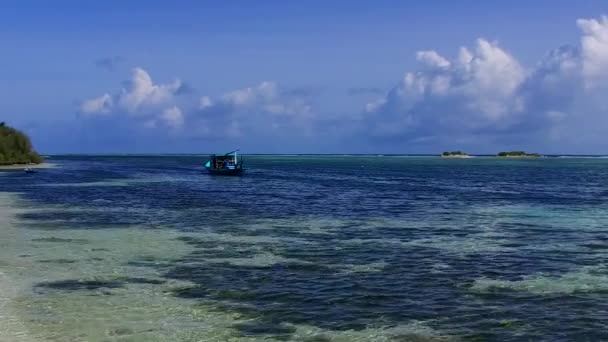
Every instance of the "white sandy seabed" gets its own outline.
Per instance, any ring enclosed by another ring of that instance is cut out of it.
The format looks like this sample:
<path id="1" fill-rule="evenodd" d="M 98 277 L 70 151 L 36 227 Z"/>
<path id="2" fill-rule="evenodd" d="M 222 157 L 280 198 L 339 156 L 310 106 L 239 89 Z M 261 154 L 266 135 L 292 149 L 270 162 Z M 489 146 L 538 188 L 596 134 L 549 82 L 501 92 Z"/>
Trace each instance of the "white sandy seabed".
<path id="1" fill-rule="evenodd" d="M 19 214 L 34 210 L 16 194 L 0 193 L 0 342 L 29 342 L 50 341 L 95 342 L 128 341 L 132 342 L 177 341 L 274 341 L 274 339 L 239 335 L 233 328 L 236 324 L 254 323 L 255 319 L 241 316 L 238 312 L 222 312 L 211 306 L 197 301 L 177 298 L 171 294 L 173 290 L 194 285 L 187 282 L 162 279 L 162 268 L 142 267 L 128 262 L 140 260 L 157 263 L 158 265 L 169 264 L 192 251 L 191 247 L 177 238 L 186 234 L 168 230 L 153 230 L 140 227 L 129 228 L 76 230 L 64 229 L 43 230 L 24 227 Z M 325 340 L 334 342 L 393 341 L 404 336 L 414 336 L 419 341 L 441 341 L 452 340 L 442 336 L 422 322 L 409 322 L 398 326 L 387 327 L 379 326 L 357 331 L 330 331 L 311 326 L 286 324 L 293 332 L 291 341 Z M 129 278 L 157 280 L 157 283 L 127 282 L 118 287 L 93 290 L 67 291 L 49 289 L 35 290 L 38 283 L 67 281 L 118 281 Z"/>
<path id="2" fill-rule="evenodd" d="M 188 333 L 193 330 L 179 324 L 194 325 L 192 305 L 185 305 L 170 294 L 171 288 L 189 285 L 181 282 L 167 282 L 161 285 L 147 284 L 128 285 L 112 290 L 109 296 L 106 289 L 78 291 L 34 291 L 36 284 L 47 282 L 73 281 L 119 281 L 127 277 L 154 280 L 160 280 L 160 274 L 152 268 L 129 266 L 127 261 L 140 260 L 154 260 L 160 263 L 182 256 L 190 251 L 187 245 L 177 239 L 177 233 L 162 231 L 150 232 L 140 228 L 90 230 L 39 230 L 22 227 L 18 215 L 32 210 L 15 194 L 0 193 L 0 342 L 75 341 L 155 341 L 190 340 L 179 335 L 181 330 Z M 176 317 L 187 318 L 175 323 Z M 158 329 L 164 323 L 169 329 Z"/>
<path id="3" fill-rule="evenodd" d="M 7 256 L 8 245 L 16 241 L 9 242 L 14 236 L 14 221 L 16 213 L 9 204 L 13 201 L 15 196 L 10 194 L 0 193 L 0 252 L 2 257 L 0 259 L 0 342 L 7 342 L 12 341 L 17 342 L 34 340 L 29 334 L 23 322 L 20 320 L 12 309 L 12 304 L 19 296 L 19 292 L 16 285 L 9 276 L 5 273 L 8 268 L 17 268 L 22 267 L 13 259 L 8 259 Z"/>

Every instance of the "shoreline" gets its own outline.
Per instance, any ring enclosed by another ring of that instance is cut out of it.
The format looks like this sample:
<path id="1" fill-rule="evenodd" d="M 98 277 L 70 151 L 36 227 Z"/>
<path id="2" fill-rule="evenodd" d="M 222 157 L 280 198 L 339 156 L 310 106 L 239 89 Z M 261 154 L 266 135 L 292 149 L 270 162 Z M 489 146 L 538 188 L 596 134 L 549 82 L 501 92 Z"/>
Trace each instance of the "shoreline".
<path id="1" fill-rule="evenodd" d="M 36 164 L 16 164 L 4 165 L 0 165 L 0 170 L 19 170 L 19 169 L 23 170 L 28 168 L 31 169 L 42 169 L 53 168 L 57 167 L 57 164 L 42 162 L 44 163 Z"/>
<path id="2" fill-rule="evenodd" d="M 441 158 L 459 158 L 461 159 L 474 158 L 474 156 L 468 155 L 440 155 Z"/>

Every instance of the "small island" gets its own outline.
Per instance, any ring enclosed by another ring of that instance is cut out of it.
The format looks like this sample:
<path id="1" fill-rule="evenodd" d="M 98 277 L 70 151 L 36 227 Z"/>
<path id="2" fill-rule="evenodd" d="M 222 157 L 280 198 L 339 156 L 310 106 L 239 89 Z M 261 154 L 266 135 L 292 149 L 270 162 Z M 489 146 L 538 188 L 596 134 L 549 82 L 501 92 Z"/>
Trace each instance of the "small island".
<path id="1" fill-rule="evenodd" d="M 21 165 L 39 164 L 43 161 L 40 155 L 34 151 L 29 137 L 16 129 L 5 124 L 4 122 L 0 122 L 0 166 Z"/>
<path id="2" fill-rule="evenodd" d="M 446 158 L 471 158 L 471 156 L 461 151 L 453 151 L 449 152 L 443 152 L 441 155 L 441 157 Z"/>
<path id="3" fill-rule="evenodd" d="M 501 152 L 497 154 L 497 157 L 506 158 L 536 158 L 541 157 L 541 155 L 537 153 L 527 153 L 523 151 L 510 151 L 508 152 Z"/>

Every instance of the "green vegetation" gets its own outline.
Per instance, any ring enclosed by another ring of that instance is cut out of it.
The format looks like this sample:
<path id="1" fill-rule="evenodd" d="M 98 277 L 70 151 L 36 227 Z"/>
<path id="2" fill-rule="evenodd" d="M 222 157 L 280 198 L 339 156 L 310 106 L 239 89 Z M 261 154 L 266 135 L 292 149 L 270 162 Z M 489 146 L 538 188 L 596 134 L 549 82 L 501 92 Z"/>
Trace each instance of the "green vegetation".
<path id="1" fill-rule="evenodd" d="M 498 153 L 497 157 L 540 157 L 540 155 L 536 153 L 527 153 L 523 151 L 510 151 L 508 152 L 502 152 Z"/>
<path id="2" fill-rule="evenodd" d="M 33 163 L 38 164 L 42 162 L 40 155 L 33 150 L 30 140 L 25 134 L 11 127 L 7 126 L 4 122 L 0 122 L 0 165 L 25 164 L 29 164 Z"/>
<path id="3" fill-rule="evenodd" d="M 467 157 L 469 156 L 465 153 L 461 151 L 453 151 L 449 152 L 443 152 L 441 156 L 444 157 Z"/>

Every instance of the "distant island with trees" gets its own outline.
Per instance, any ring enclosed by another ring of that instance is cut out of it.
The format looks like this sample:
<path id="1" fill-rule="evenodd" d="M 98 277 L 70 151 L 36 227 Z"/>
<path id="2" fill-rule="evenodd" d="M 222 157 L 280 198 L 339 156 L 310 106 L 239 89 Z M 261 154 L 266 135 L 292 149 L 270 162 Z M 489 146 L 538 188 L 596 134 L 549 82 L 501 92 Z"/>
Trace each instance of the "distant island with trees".
<path id="1" fill-rule="evenodd" d="M 43 161 L 40 155 L 34 151 L 30 140 L 28 136 L 18 130 L 7 125 L 3 122 L 0 122 L 0 165 L 32 164 L 39 164 Z"/>
<path id="2" fill-rule="evenodd" d="M 497 154 L 497 157 L 510 158 L 536 158 L 541 157 L 541 155 L 537 153 L 527 153 L 523 151 L 510 151 L 508 152 L 501 152 Z"/>
<path id="3" fill-rule="evenodd" d="M 527 153 L 523 151 L 506 151 L 504 152 L 500 152 L 494 156 L 500 158 L 537 158 L 542 157 L 539 153 Z M 443 152 L 440 156 L 444 158 L 472 158 L 473 156 L 459 150 L 454 151 L 449 151 Z M 490 156 L 484 155 L 488 157 Z"/>
<path id="4" fill-rule="evenodd" d="M 461 151 L 453 151 L 449 152 L 443 152 L 441 155 L 441 157 L 448 158 L 470 158 L 471 156 Z"/>

